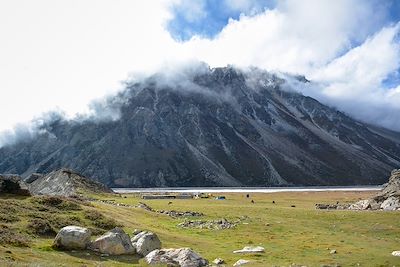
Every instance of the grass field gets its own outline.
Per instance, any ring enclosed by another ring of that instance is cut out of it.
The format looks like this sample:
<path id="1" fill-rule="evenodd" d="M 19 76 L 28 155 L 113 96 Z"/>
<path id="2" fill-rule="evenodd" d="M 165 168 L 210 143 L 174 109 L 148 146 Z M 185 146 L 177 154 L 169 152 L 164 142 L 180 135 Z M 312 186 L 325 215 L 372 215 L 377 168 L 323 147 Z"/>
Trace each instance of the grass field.
<path id="1" fill-rule="evenodd" d="M 369 197 L 373 192 L 292 192 L 288 193 L 251 194 L 250 199 L 245 198 L 245 194 L 225 194 L 227 200 L 204 199 L 172 200 L 172 204 L 168 204 L 169 200 L 141 200 L 138 195 L 104 195 L 95 197 L 135 206 L 139 202 L 143 202 L 155 209 L 184 211 L 188 210 L 202 212 L 205 216 L 197 219 L 210 220 L 225 218 L 232 221 L 247 215 L 236 228 L 221 230 L 195 229 L 184 229 L 177 226 L 185 218 L 175 218 L 137 208 L 116 206 L 99 202 L 93 202 L 89 205 L 82 205 L 79 209 L 69 208 L 42 210 L 43 215 L 65 219 L 65 223 L 70 222 L 95 229 L 100 233 L 111 226 L 121 224 L 130 236 L 134 229 L 146 229 L 158 234 L 165 248 L 174 247 L 190 247 L 210 261 L 218 257 L 223 258 L 226 262 L 226 266 L 231 266 L 240 258 L 252 260 L 247 266 L 289 266 L 293 264 L 312 266 L 334 265 L 347 266 L 400 266 L 400 258 L 391 255 L 392 250 L 400 250 L 400 212 L 364 211 L 366 212 L 315 210 L 315 203 L 349 202 Z M 27 230 L 27 225 L 32 226 L 31 212 L 38 206 L 32 198 L 12 199 L 0 197 L 1 212 L 7 214 L 7 209 L 14 206 L 13 214 L 20 218 L 10 222 L 0 221 L 0 226 L 7 227 L 28 240 L 25 247 L 20 244 L 0 244 L 0 266 L 146 266 L 143 260 L 133 256 L 103 257 L 86 251 L 66 252 L 56 251 L 51 248 L 53 236 L 44 237 Z M 233 255 L 232 250 L 240 249 L 247 245 L 259 245 L 265 247 L 265 253 L 258 255 Z M 96 223 L 94 217 L 87 215 L 95 210 L 105 215 L 101 219 L 105 225 Z M 337 254 L 329 254 L 334 249 Z M 61 223 L 53 228 L 61 227 Z"/>

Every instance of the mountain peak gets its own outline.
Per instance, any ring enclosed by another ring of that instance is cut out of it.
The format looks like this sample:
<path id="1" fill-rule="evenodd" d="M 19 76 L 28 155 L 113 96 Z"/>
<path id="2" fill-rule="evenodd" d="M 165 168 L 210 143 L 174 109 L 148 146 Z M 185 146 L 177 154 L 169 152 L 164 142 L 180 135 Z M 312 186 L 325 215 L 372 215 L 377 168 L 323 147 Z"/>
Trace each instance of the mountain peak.
<path id="1" fill-rule="evenodd" d="M 48 128 L 34 140 L 0 149 L 0 172 L 12 172 L 27 176 L 33 172 L 47 172 L 63 166 L 67 166 L 110 186 L 122 187 L 173 186 L 239 186 L 328 185 L 378 184 L 383 182 L 388 172 L 400 165 L 400 139 L 380 132 L 332 108 L 326 106 L 314 99 L 297 93 L 286 79 L 294 79 L 302 83 L 310 82 L 303 76 L 280 76 L 257 69 L 241 70 L 231 66 L 210 69 L 202 66 L 158 74 L 139 81 L 129 82 L 125 91 L 109 100 L 109 106 L 118 107 L 119 119 L 104 121 L 83 120 L 76 122 L 64 120 Z"/>

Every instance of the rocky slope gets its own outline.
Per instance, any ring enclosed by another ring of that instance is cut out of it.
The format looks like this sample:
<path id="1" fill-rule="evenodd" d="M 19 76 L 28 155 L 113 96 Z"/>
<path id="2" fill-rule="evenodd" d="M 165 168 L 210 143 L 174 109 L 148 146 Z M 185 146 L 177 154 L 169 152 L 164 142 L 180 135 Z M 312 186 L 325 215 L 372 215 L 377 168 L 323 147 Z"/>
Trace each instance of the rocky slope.
<path id="1" fill-rule="evenodd" d="M 400 169 L 392 170 L 388 183 L 384 185 L 384 188 L 375 196 L 369 199 L 359 201 L 351 205 L 348 209 L 357 210 L 378 210 L 380 209 L 390 211 L 400 210 Z"/>
<path id="2" fill-rule="evenodd" d="M 34 195 L 47 195 L 68 196 L 72 196 L 76 194 L 80 191 L 90 192 L 95 193 L 111 193 L 112 191 L 102 184 L 85 177 L 74 171 L 66 168 L 64 168 L 51 172 L 49 174 L 41 176 L 39 175 L 35 175 L 36 180 L 31 179 L 28 184 L 30 192 Z"/>
<path id="3" fill-rule="evenodd" d="M 382 184 L 389 171 L 400 166 L 400 134 L 363 124 L 336 110 L 320 103 L 314 99 L 297 93 L 289 88 L 309 83 L 304 77 L 290 77 L 286 80 L 269 73 L 258 70 L 241 71 L 231 67 L 210 69 L 206 68 L 172 75 L 157 74 L 142 81 L 128 83 L 125 91 L 109 101 L 109 106 L 119 102 L 117 120 L 92 120 L 68 121 L 61 118 L 44 123 L 40 132 L 34 140 L 26 140 L 0 149 L 0 172 L 17 173 L 27 177 L 34 172 L 45 173 L 63 166 L 67 166 L 110 186 L 119 187 L 184 186 L 242 186 Z"/>

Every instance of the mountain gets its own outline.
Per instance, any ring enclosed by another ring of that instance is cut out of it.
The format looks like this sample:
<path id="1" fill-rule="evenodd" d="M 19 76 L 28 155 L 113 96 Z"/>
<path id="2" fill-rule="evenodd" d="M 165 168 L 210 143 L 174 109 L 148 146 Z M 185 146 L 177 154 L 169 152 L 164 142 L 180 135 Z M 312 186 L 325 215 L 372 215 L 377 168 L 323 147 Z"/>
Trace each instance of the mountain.
<path id="1" fill-rule="evenodd" d="M 27 178 L 33 172 L 46 173 L 64 166 L 76 170 L 109 186 L 121 187 L 196 186 L 257 186 L 382 184 L 391 170 L 400 166 L 400 134 L 392 131 L 371 126 L 358 121 L 335 109 L 322 104 L 314 99 L 297 93 L 292 87 L 307 85 L 309 81 L 303 77 L 286 76 L 282 77 L 256 69 L 243 71 L 231 67 L 210 69 L 205 67 L 168 74 L 157 74 L 137 82 L 128 82 L 125 91 L 108 100 L 103 109 L 104 113 L 118 112 L 111 120 L 90 118 L 76 120 L 54 119 L 43 124 L 34 138 L 22 140 L 15 144 L 2 147 L 0 151 L 0 172 L 17 173 Z"/>

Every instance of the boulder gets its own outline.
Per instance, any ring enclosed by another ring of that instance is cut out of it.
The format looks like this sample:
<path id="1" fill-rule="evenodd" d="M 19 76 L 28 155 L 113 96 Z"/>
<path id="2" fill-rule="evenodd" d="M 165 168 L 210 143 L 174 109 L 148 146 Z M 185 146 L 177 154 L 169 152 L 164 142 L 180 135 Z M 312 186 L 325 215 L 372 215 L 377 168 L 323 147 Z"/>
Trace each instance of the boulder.
<path id="1" fill-rule="evenodd" d="M 31 194 L 26 184 L 22 181 L 21 177 L 17 175 L 7 174 L 0 174 L 0 193 L 5 193 L 19 195 L 26 196 L 30 196 Z"/>
<path id="2" fill-rule="evenodd" d="M 135 236 L 131 238 L 131 240 L 132 244 L 136 244 L 137 241 L 146 234 L 148 233 L 152 233 L 147 231 L 142 231 L 138 230 L 138 231 L 135 230 L 134 232 Z"/>
<path id="3" fill-rule="evenodd" d="M 249 260 L 239 259 L 238 261 L 233 264 L 233 266 L 239 266 L 244 265 L 250 262 Z"/>
<path id="4" fill-rule="evenodd" d="M 142 255 L 140 256 L 145 256 L 152 251 L 161 248 L 161 242 L 156 234 L 155 234 L 151 232 L 141 232 L 131 239 L 132 243 L 136 250 L 137 254 Z"/>
<path id="5" fill-rule="evenodd" d="M 263 247 L 259 246 L 254 247 L 250 246 L 247 246 L 243 248 L 244 249 L 234 251 L 232 252 L 236 254 L 238 253 L 245 254 L 260 253 L 264 253 L 265 251 L 265 249 Z"/>
<path id="6" fill-rule="evenodd" d="M 366 210 L 371 208 L 371 204 L 369 199 L 365 199 L 367 200 L 361 200 L 351 205 L 350 206 L 348 209 L 353 210 Z"/>
<path id="7" fill-rule="evenodd" d="M 397 197 L 391 196 L 381 203 L 380 208 L 387 211 L 391 211 L 400 210 L 400 199 Z"/>
<path id="8" fill-rule="evenodd" d="M 99 253 L 113 255 L 134 254 L 135 250 L 128 235 L 120 228 L 117 227 L 112 230 L 106 233 L 98 238 L 90 244 L 89 248 L 94 251 Z"/>
<path id="9" fill-rule="evenodd" d="M 200 267 L 208 265 L 208 260 L 204 259 L 198 254 L 189 248 L 181 248 L 177 249 L 158 249 L 151 252 L 145 257 L 146 262 L 151 265 L 159 265 L 163 264 L 168 266 L 191 267 Z"/>
<path id="10" fill-rule="evenodd" d="M 91 231 L 89 229 L 77 226 L 66 226 L 60 230 L 56 236 L 54 241 L 53 243 L 53 247 L 61 249 L 69 250 L 76 249 L 86 249 L 86 248 L 90 242 L 91 235 Z"/>

